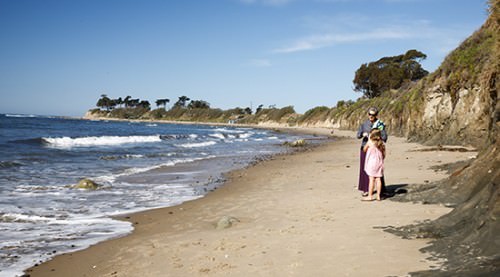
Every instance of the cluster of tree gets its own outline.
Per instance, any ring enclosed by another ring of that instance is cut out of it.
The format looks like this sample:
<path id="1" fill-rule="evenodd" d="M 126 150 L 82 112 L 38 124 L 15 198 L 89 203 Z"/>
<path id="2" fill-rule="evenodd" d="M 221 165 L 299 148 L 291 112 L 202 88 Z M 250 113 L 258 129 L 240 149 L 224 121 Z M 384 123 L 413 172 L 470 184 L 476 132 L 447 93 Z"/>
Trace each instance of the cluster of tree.
<path id="1" fill-rule="evenodd" d="M 121 108 L 123 104 L 126 108 L 135 108 L 139 107 L 149 109 L 150 105 L 149 101 L 145 100 L 136 99 L 132 99 L 131 96 L 128 96 L 123 99 L 120 97 L 116 99 L 112 99 L 107 96 L 106 94 L 102 94 L 101 97 L 96 104 L 97 107 L 105 109 L 108 111 L 115 109 L 116 107 L 120 107 Z"/>
<path id="2" fill-rule="evenodd" d="M 132 99 L 130 95 L 123 99 L 120 97 L 116 99 L 110 99 L 106 94 L 102 94 L 96 105 L 99 109 L 104 109 L 108 112 L 117 108 L 132 108 L 143 107 L 149 110 L 151 109 L 149 101 L 140 101 L 140 99 Z M 197 109 L 212 109 L 209 102 L 202 100 L 193 100 L 186 96 L 180 96 L 176 102 L 172 105 L 171 109 L 167 109 L 167 104 L 171 102 L 169 98 L 157 99 L 155 102 L 157 108 L 162 108 L 165 110 L 186 109 L 190 110 Z M 252 115 L 253 111 L 251 107 L 241 108 L 240 106 L 229 110 L 234 114 L 243 115 Z M 272 110 L 277 109 L 275 104 L 269 105 L 266 109 L 262 103 L 255 109 L 255 114 L 267 110 Z"/>
<path id="3" fill-rule="evenodd" d="M 408 50 L 405 54 L 389 57 L 384 57 L 378 60 L 378 61 L 362 64 L 360 68 L 355 72 L 355 76 L 353 81 L 354 85 L 354 91 L 361 92 L 368 98 L 373 98 L 381 95 L 381 93 L 390 89 L 397 89 L 401 87 L 407 82 L 419 80 L 427 75 L 429 72 L 422 68 L 420 62 L 427 57 L 425 54 L 416 50 Z"/>
<path id="4" fill-rule="evenodd" d="M 166 104 L 170 102 L 170 99 L 164 98 L 166 99 L 157 99 L 155 102 L 155 104 L 158 106 L 156 107 L 160 107 L 163 106 L 165 110 L 166 106 Z"/>
<path id="5" fill-rule="evenodd" d="M 116 108 L 122 108 L 124 104 L 124 108 L 134 108 L 141 107 L 150 110 L 150 105 L 149 101 L 137 99 L 132 99 L 131 96 L 128 96 L 123 99 L 121 97 L 114 99 L 109 98 L 106 94 L 102 94 L 100 99 L 98 99 L 96 106 L 107 111 L 110 111 Z M 210 109 L 210 105 L 207 101 L 201 100 L 192 100 L 186 96 L 180 96 L 176 102 L 173 105 L 172 109 Z M 170 103 L 170 99 L 165 98 L 163 99 L 158 99 L 154 102 L 158 108 L 162 107 L 165 111 L 168 103 Z M 241 114 L 252 114 L 252 109 L 248 107 L 244 109 L 238 108 L 237 109 L 241 110 Z M 262 109 L 262 105 L 260 105 L 258 109 Z"/>

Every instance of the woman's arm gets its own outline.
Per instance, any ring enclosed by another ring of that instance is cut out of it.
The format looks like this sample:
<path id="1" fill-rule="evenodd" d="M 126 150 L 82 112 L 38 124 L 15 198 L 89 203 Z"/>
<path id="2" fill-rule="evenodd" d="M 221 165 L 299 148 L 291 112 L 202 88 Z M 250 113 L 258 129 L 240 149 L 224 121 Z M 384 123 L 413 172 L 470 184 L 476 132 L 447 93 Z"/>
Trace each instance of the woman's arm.
<path id="1" fill-rule="evenodd" d="M 360 139 L 363 137 L 363 123 L 359 126 L 357 134 L 357 138 Z"/>

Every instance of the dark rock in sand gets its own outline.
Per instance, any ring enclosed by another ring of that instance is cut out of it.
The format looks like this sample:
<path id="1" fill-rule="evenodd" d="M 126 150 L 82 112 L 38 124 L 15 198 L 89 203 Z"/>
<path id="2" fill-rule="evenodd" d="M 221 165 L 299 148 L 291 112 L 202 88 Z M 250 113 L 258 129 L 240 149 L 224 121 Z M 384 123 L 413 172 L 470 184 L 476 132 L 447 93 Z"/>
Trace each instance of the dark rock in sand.
<path id="1" fill-rule="evenodd" d="M 296 147 L 302 147 L 307 145 L 306 141 L 303 139 L 298 139 L 298 140 L 291 142 L 285 142 L 284 144 L 285 146 Z"/>
<path id="2" fill-rule="evenodd" d="M 223 229 L 230 228 L 234 222 L 240 222 L 237 218 L 230 216 L 224 216 L 217 222 L 216 227 L 216 229 Z"/>

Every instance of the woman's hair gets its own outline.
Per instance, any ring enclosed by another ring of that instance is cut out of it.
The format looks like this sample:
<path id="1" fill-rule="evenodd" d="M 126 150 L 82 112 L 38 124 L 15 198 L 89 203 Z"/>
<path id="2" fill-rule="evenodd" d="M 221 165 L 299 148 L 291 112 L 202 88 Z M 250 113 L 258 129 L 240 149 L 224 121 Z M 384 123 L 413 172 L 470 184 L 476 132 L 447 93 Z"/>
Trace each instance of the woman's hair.
<path id="1" fill-rule="evenodd" d="M 369 115 L 370 113 L 376 115 L 374 116 L 378 115 L 378 109 L 375 107 L 370 107 L 368 110 Z"/>
<path id="2" fill-rule="evenodd" d="M 370 131 L 369 139 L 373 141 L 375 146 L 381 151 L 384 157 L 385 157 L 385 147 L 384 143 L 382 139 L 381 131 L 380 130 L 375 128 Z"/>

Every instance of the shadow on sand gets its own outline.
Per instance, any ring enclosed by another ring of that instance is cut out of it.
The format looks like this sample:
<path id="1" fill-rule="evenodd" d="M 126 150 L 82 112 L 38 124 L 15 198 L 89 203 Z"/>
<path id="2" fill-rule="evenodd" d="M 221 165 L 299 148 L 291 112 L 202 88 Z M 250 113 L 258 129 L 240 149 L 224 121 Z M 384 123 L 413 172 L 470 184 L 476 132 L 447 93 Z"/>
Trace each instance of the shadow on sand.
<path id="1" fill-rule="evenodd" d="M 408 193 L 408 190 L 405 188 L 409 185 L 407 184 L 393 184 L 391 185 L 386 185 L 385 190 L 383 193 L 385 199 L 386 198 L 391 198 L 395 196 L 395 195 L 404 194 Z"/>

